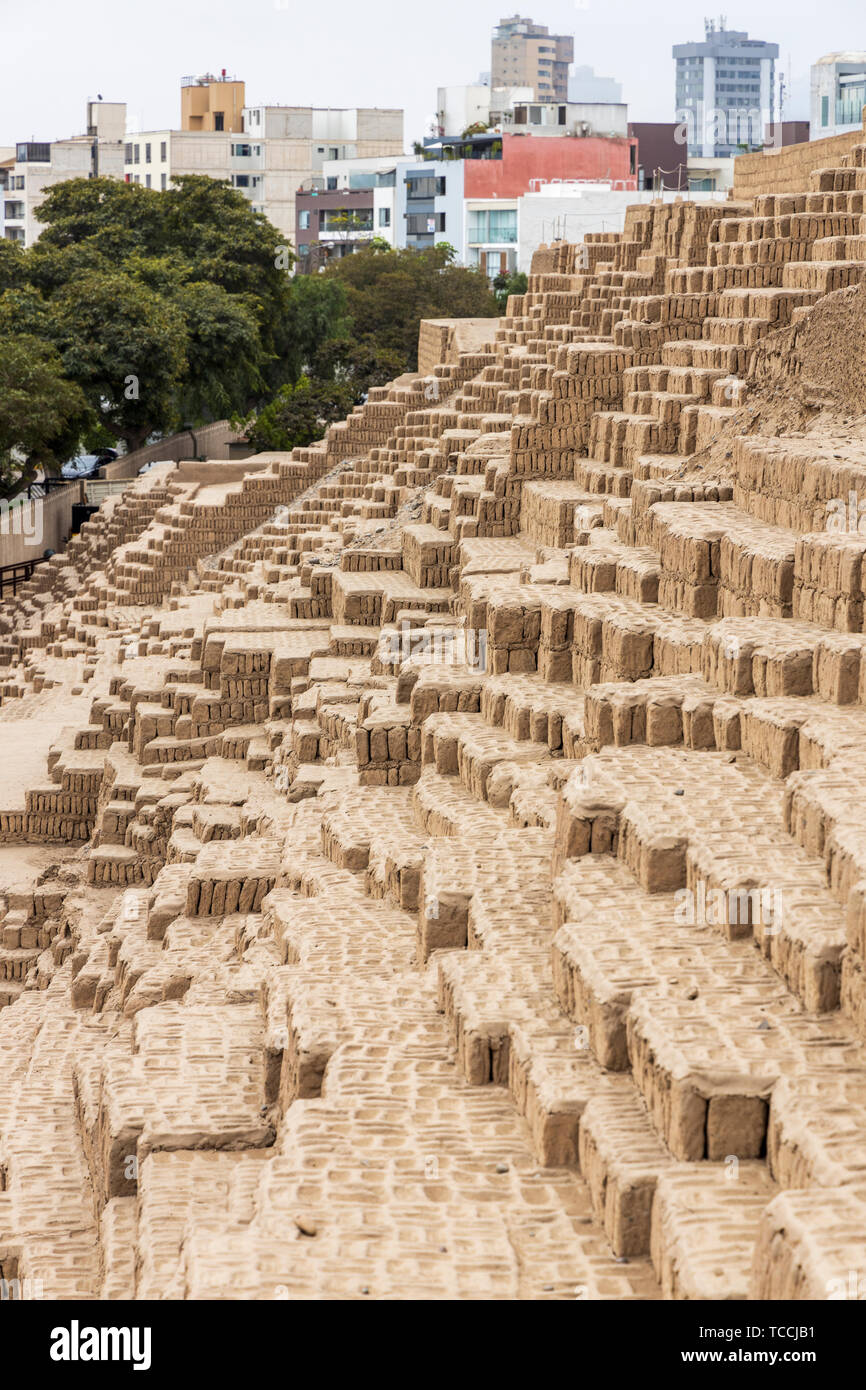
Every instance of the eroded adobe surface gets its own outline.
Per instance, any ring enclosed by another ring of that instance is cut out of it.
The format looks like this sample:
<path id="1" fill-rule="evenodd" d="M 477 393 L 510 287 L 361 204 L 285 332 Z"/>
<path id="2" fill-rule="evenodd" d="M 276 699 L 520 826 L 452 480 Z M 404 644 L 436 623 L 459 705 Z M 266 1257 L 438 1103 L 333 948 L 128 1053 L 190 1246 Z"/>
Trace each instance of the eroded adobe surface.
<path id="1" fill-rule="evenodd" d="M 239 484 L 199 483 L 165 467 L 107 504 L 3 618 L 0 1019 L 0 1272 L 43 1281 L 46 1297 L 822 1298 L 863 1268 L 866 1168 L 866 709 L 866 537 L 857 528 L 857 499 L 866 497 L 863 415 L 866 147 L 839 169 L 813 174 L 809 193 L 737 203 L 632 208 L 623 236 L 545 250 L 487 350 L 453 351 L 434 372 L 380 389 L 321 445 L 273 458 Z M 432 326 L 425 341 L 456 342 L 446 325 Z M 845 525 L 827 523 L 844 498 Z"/>

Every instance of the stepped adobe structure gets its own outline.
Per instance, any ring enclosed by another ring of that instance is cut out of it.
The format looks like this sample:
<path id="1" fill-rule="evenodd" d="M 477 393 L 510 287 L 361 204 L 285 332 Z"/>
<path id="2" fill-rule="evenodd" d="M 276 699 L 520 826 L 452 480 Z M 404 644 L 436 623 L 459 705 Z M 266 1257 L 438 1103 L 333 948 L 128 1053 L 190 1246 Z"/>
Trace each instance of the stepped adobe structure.
<path id="1" fill-rule="evenodd" d="M 725 203 L 634 206 L 622 233 L 539 250 L 526 294 L 468 342 L 455 324 L 424 325 L 421 361 L 446 360 L 378 390 L 319 445 L 253 460 L 242 481 L 220 482 L 218 465 L 158 467 L 104 507 L 1 613 L 0 1276 L 42 1281 L 45 1298 L 821 1299 L 866 1293 L 866 610 L 866 542 L 858 498 L 866 499 L 866 147 L 860 136 L 831 168 L 802 169 L 802 191 L 759 189 Z M 786 152 L 759 167 L 790 181 Z"/>

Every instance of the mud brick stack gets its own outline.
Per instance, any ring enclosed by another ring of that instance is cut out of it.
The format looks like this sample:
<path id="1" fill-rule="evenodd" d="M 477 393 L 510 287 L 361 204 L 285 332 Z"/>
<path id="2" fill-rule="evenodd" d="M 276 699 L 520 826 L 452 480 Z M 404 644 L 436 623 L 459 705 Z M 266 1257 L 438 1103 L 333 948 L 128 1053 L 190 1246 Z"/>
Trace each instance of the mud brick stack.
<path id="1" fill-rule="evenodd" d="M 631 207 L 622 233 L 542 247 L 502 320 L 422 324 L 418 370 L 380 389 L 316 445 L 252 460 L 242 481 L 165 465 L 113 498 L 0 612 L 0 752 L 11 788 L 0 808 L 0 855 L 21 857 L 0 892 L 0 1272 L 43 1281 L 46 1298 L 368 1298 L 825 1299 L 854 1272 L 863 1289 L 866 1206 L 866 543 L 863 432 L 850 404 L 827 416 L 834 393 L 811 382 L 797 352 L 816 324 L 853 322 L 866 280 L 866 143 L 856 136 L 739 160 L 735 199 Z M 863 378 L 862 340 L 839 329 L 825 340 L 848 392 Z M 792 430 L 777 403 L 787 389 L 810 401 L 818 423 Z"/>

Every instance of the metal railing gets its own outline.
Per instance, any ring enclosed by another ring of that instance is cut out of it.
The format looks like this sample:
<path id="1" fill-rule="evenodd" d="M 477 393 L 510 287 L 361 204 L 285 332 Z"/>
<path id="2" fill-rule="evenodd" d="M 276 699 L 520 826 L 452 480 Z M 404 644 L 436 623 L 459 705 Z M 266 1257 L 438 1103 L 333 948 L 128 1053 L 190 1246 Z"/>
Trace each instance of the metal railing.
<path id="1" fill-rule="evenodd" d="M 31 579 L 35 568 L 46 561 L 48 557 L 41 556 L 36 558 L 21 561 L 8 565 L 0 566 L 0 598 L 4 595 L 9 588 L 14 596 L 17 592 L 17 587 Z"/>

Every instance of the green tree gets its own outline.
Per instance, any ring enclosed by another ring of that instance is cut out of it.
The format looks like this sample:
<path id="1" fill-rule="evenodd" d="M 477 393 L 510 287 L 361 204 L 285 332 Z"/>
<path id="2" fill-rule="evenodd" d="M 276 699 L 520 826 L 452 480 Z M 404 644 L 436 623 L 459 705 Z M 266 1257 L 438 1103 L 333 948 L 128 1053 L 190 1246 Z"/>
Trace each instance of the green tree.
<path id="1" fill-rule="evenodd" d="M 57 292 L 52 301 L 54 335 L 67 376 L 81 387 L 101 423 L 125 441 L 130 451 L 140 447 L 152 432 L 172 430 L 180 423 L 182 395 L 188 380 L 188 332 L 183 314 L 175 303 L 121 271 L 90 272 Z"/>
<path id="2" fill-rule="evenodd" d="M 204 332 L 208 350 L 190 355 L 180 414 L 196 399 L 206 419 L 212 401 L 220 411 L 244 389 L 247 399 L 236 403 L 245 411 L 286 379 L 281 362 L 293 349 L 292 328 L 289 318 L 290 276 L 295 255 L 282 236 L 262 215 L 253 212 L 249 200 L 226 183 L 203 176 L 185 176 L 165 193 L 109 179 L 67 181 L 52 187 L 37 212 L 45 227 L 31 255 L 30 279 L 48 298 L 65 293 L 72 281 L 91 273 L 120 271 L 158 291 L 184 316 L 194 313 L 187 334 L 194 340 L 208 324 L 223 320 L 229 337 L 226 351 L 220 355 L 213 332 Z M 230 299 L 188 290 L 191 284 L 212 285 Z M 240 369 L 235 352 L 243 351 L 247 368 Z M 259 343 L 251 341 L 252 324 Z"/>
<path id="3" fill-rule="evenodd" d="M 311 443 L 321 438 L 330 423 L 344 418 L 358 401 L 353 387 L 348 382 L 312 380 L 304 374 L 296 384 L 287 384 L 279 391 L 274 399 L 258 416 L 247 435 L 255 450 L 288 450 Z"/>
<path id="4" fill-rule="evenodd" d="M 28 335 L 0 333 L 0 498 L 11 498 L 41 472 L 55 473 L 74 450 L 82 434 L 93 421 L 83 391 L 65 377 L 60 356 L 52 346 Z"/>
<path id="5" fill-rule="evenodd" d="M 528 276 L 523 272 L 513 271 L 507 274 L 499 274 L 493 281 L 493 287 L 500 313 L 504 315 L 507 309 L 508 298 L 512 295 L 521 295 L 526 293 L 528 286 Z"/>
<path id="6" fill-rule="evenodd" d="M 317 356 L 328 342 L 335 339 L 345 339 L 348 331 L 345 288 L 339 280 L 322 275 L 299 275 L 292 279 L 288 298 L 286 322 L 286 346 L 282 361 L 287 379 L 294 382 L 304 373 L 321 374 L 313 369 Z M 322 375 L 331 376 L 334 371 L 325 371 Z"/>
<path id="7" fill-rule="evenodd" d="M 351 336 L 358 342 L 372 342 L 381 351 L 389 351 L 399 356 L 405 371 L 417 369 L 418 338 L 421 320 L 427 318 L 497 317 L 500 310 L 485 278 L 479 271 L 456 265 L 453 247 L 441 244 L 424 250 L 398 249 L 386 252 L 365 248 L 329 267 L 321 278 L 335 278 L 345 287 L 347 316 L 351 326 Z"/>

